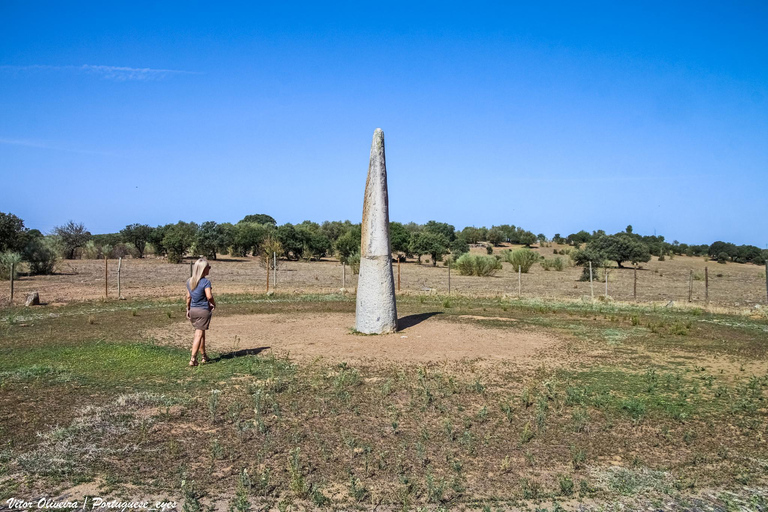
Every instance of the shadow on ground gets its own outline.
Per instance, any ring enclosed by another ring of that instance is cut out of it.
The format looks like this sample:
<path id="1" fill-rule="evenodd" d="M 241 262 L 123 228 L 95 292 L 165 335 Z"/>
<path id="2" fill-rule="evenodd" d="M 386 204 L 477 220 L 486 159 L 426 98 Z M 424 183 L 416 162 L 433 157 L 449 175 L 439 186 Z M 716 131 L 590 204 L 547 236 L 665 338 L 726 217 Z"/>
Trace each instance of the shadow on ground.
<path id="1" fill-rule="evenodd" d="M 405 316 L 398 320 L 398 329 L 403 330 L 414 326 L 436 315 L 442 314 L 442 312 L 433 312 L 423 313 Z"/>
<path id="2" fill-rule="evenodd" d="M 223 354 L 216 358 L 212 359 L 212 362 L 214 362 L 252 355 L 257 355 L 261 352 L 270 348 L 271 347 L 258 347 L 256 348 L 244 349 Z"/>

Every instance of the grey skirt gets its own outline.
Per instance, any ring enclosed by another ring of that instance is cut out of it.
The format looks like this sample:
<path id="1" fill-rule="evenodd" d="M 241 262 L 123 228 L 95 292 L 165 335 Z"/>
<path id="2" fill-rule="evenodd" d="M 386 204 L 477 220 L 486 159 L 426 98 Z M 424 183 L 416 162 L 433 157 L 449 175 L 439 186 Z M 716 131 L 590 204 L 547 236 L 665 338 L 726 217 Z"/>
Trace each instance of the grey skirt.
<path id="1" fill-rule="evenodd" d="M 190 308 L 190 320 L 195 329 L 204 330 L 208 330 L 209 328 L 212 313 L 213 312 L 206 308 Z"/>

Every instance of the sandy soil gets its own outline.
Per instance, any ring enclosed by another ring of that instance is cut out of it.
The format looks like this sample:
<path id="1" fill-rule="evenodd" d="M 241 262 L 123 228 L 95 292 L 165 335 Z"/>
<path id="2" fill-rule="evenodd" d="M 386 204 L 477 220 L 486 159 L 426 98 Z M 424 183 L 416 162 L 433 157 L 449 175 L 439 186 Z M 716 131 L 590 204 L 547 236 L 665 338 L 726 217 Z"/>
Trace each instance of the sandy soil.
<path id="1" fill-rule="evenodd" d="M 731 263 L 724 265 L 698 258 L 684 256 L 659 262 L 655 257 L 638 271 L 637 300 L 644 302 L 687 302 L 689 277 L 692 270 L 699 277 L 703 278 L 705 266 L 709 268 L 709 298 L 712 305 L 736 307 L 747 307 L 766 303 L 765 268 L 756 265 Z M 100 299 L 105 295 L 104 260 L 68 260 L 58 263 L 56 275 L 46 276 L 21 277 L 16 283 L 15 304 L 23 304 L 27 291 L 39 291 L 43 302 L 52 303 Z M 181 297 L 185 293 L 183 284 L 189 273 L 189 263 L 169 264 L 164 259 L 148 258 L 123 260 L 121 272 L 121 294 L 127 298 L 154 297 Z M 292 293 L 336 293 L 342 286 L 342 267 L 337 260 L 328 259 L 320 262 L 279 262 L 276 291 Z M 543 270 L 539 265 L 534 265 L 530 272 L 522 275 L 521 295 L 525 298 L 576 299 L 591 296 L 590 283 L 578 281 L 580 267 L 569 267 L 561 272 Z M 222 257 L 212 264 L 211 278 L 215 293 L 264 293 L 267 273 L 253 258 Z M 502 271 L 491 277 L 460 276 L 454 271 L 451 276 L 452 293 L 482 296 L 517 295 L 518 277 L 511 265 L 504 263 Z M 400 266 L 402 293 L 447 293 L 448 269 L 440 263 L 436 266 L 409 261 Z M 613 269 L 609 272 L 608 293 L 616 301 L 633 301 L 633 268 Z M 108 268 L 109 298 L 117 298 L 117 261 L 110 260 Z M 694 279 L 693 284 L 693 303 L 703 304 L 705 300 L 704 280 Z M 358 279 L 347 266 L 345 286 L 354 291 Z M 6 304 L 9 297 L 8 282 L 0 284 L 0 304 Z M 546 257 L 553 257 L 553 249 L 562 249 L 564 245 L 534 249 Z M 605 293 L 605 282 L 596 282 L 592 287 L 597 298 Z M 473 248 L 474 253 L 485 253 L 485 249 Z M 496 254 L 504 248 L 495 248 Z"/>
<path id="2" fill-rule="evenodd" d="M 401 331 L 393 334 L 373 336 L 354 334 L 351 329 L 354 324 L 354 314 L 341 313 L 293 316 L 282 314 L 239 315 L 214 318 L 207 336 L 208 349 L 225 354 L 267 353 L 286 354 L 297 360 L 311 360 L 321 358 L 332 361 L 425 363 L 476 359 L 491 360 L 513 360 L 520 362 L 533 359 L 559 344 L 558 339 L 539 333 L 517 329 L 485 328 L 475 323 L 444 319 L 438 314 L 413 315 L 400 318 Z M 191 325 L 185 320 L 168 329 L 157 329 L 146 332 L 144 336 L 168 344 L 190 347 L 193 331 Z"/>

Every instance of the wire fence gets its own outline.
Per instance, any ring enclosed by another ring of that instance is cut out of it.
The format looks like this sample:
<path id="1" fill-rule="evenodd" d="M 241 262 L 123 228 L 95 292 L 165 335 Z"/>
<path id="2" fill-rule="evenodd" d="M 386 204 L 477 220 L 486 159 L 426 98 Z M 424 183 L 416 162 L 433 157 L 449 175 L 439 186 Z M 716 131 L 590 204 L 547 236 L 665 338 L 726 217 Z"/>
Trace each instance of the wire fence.
<path id="1" fill-rule="evenodd" d="M 652 261 L 640 267 L 594 269 L 592 282 L 581 280 L 582 267 L 567 267 L 561 271 L 549 270 L 535 264 L 527 274 L 505 262 L 495 275 L 484 277 L 464 276 L 448 265 L 414 262 L 393 263 L 393 274 L 398 292 L 402 294 L 430 294 L 517 298 L 604 300 L 677 303 L 752 308 L 765 311 L 768 303 L 768 267 L 731 263 L 724 265 L 698 258 L 678 257 L 671 261 Z M 7 283 L 0 297 L 0 304 L 23 305 L 30 294 L 37 292 L 42 303 L 57 304 L 85 300 L 105 299 L 110 300 L 184 296 L 184 281 L 190 276 L 190 259 L 181 264 L 172 264 L 155 258 L 129 259 L 116 260 L 70 260 L 60 263 L 55 274 L 48 276 L 19 276 Z M 216 293 L 250 294 L 279 293 L 355 293 L 358 277 L 351 267 L 334 260 L 306 262 L 280 260 L 275 255 L 267 268 L 255 258 L 237 258 L 221 257 L 212 263 L 211 279 Z"/>

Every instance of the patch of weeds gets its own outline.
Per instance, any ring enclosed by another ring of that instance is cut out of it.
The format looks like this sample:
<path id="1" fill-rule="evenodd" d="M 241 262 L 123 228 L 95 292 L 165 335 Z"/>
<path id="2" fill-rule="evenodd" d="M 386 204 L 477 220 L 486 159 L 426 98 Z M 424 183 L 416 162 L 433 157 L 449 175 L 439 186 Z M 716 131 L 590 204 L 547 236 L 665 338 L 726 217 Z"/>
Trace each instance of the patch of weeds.
<path id="1" fill-rule="evenodd" d="M 525 444 L 532 440 L 535 434 L 532 430 L 529 422 L 524 425 L 523 429 L 520 434 L 520 440 L 521 444 Z"/>
<path id="2" fill-rule="evenodd" d="M 559 485 L 560 495 L 565 496 L 570 496 L 573 494 L 575 486 L 573 479 L 567 475 L 559 475 L 558 480 Z"/>
<path id="3" fill-rule="evenodd" d="M 571 462 L 574 469 L 581 469 L 586 461 L 586 451 L 583 449 L 575 446 L 571 446 L 570 448 Z"/>
<path id="4" fill-rule="evenodd" d="M 309 493 L 309 489 L 302 471 L 300 456 L 300 448 L 297 447 L 290 451 L 288 467 L 290 478 L 290 488 L 300 499 L 306 499 Z"/>
<path id="5" fill-rule="evenodd" d="M 512 423 L 514 417 L 513 412 L 513 410 L 511 406 L 508 402 L 503 402 L 500 404 L 500 408 L 509 423 Z"/>
<path id="6" fill-rule="evenodd" d="M 520 482 L 522 496 L 524 499 L 535 500 L 539 499 L 541 494 L 541 487 L 540 483 L 534 480 L 530 480 L 526 478 L 522 478 Z"/>
<path id="7" fill-rule="evenodd" d="M 230 501 L 229 510 L 232 512 L 248 512 L 251 510 L 250 497 L 252 486 L 249 476 L 246 469 L 243 469 L 241 473 L 238 476 L 238 482 L 235 495 Z"/>
<path id="8" fill-rule="evenodd" d="M 331 499 L 324 494 L 320 486 L 316 484 L 312 484 L 310 492 L 310 499 L 315 506 L 320 507 L 326 507 L 330 505 Z"/>
<path id="9" fill-rule="evenodd" d="M 7 382 L 19 382 L 35 380 L 43 380 L 48 383 L 57 383 L 70 382 L 74 377 L 68 370 L 61 366 L 36 365 L 18 368 L 10 371 L 0 372 L 0 384 Z"/>
<path id="10" fill-rule="evenodd" d="M 587 425 L 590 419 L 588 410 L 584 407 L 575 409 L 572 413 L 573 426 L 574 432 L 581 433 L 587 431 Z"/>
<path id="11" fill-rule="evenodd" d="M 216 415 L 220 397 L 221 391 L 215 389 L 210 392 L 208 403 L 208 407 L 210 418 L 211 424 L 215 424 L 216 420 Z"/>
<path id="12" fill-rule="evenodd" d="M 644 402 L 637 398 L 633 397 L 626 399 L 622 400 L 620 404 L 622 410 L 626 411 L 631 417 L 636 424 L 645 416 L 646 412 L 646 406 Z"/>
<path id="13" fill-rule="evenodd" d="M 429 502 L 439 502 L 443 501 L 443 495 L 447 484 L 444 478 L 442 478 L 437 482 L 431 470 L 427 470 L 425 477 L 425 485 L 427 493 L 427 498 Z"/>
<path id="14" fill-rule="evenodd" d="M 625 495 L 633 495 L 643 491 L 652 490 L 661 493 L 669 493 L 668 476 L 665 472 L 653 471 L 645 468 L 635 469 L 631 469 L 620 467 L 611 467 L 601 472 L 598 476 L 600 481 L 610 490 Z"/>

